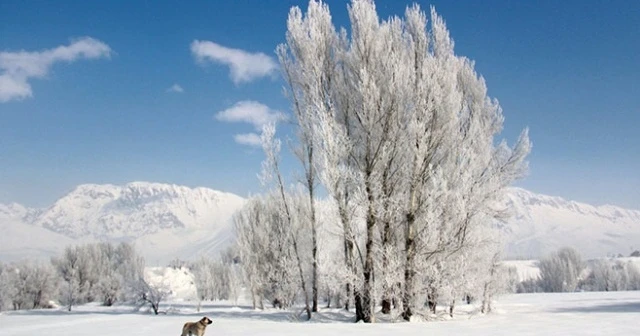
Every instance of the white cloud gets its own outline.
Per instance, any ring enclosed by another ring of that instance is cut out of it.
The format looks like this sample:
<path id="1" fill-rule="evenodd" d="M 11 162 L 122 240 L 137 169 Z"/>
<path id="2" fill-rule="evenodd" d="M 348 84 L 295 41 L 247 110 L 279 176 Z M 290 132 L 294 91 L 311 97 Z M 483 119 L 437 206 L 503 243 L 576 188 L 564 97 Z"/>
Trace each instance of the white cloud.
<path id="1" fill-rule="evenodd" d="M 173 84 L 171 87 L 166 90 L 167 92 L 172 93 L 183 93 L 184 91 L 184 90 L 181 86 L 177 84 Z"/>
<path id="2" fill-rule="evenodd" d="M 191 51 L 198 61 L 202 63 L 206 61 L 221 63 L 230 67 L 230 74 L 232 81 L 236 84 L 252 81 L 256 79 L 274 74 L 277 68 L 277 64 L 272 58 L 261 52 L 253 53 L 238 49 L 228 48 L 209 41 L 200 41 L 196 40 L 191 43 Z"/>
<path id="3" fill-rule="evenodd" d="M 262 131 L 263 126 L 269 123 L 274 123 L 285 120 L 285 115 L 281 111 L 274 110 L 263 104 L 255 101 L 248 101 L 239 101 L 229 108 L 216 113 L 215 118 L 220 121 L 227 122 L 246 123 L 251 124 L 258 132 Z M 261 141 L 260 136 L 256 133 L 247 133 L 243 134 L 238 134 L 234 135 L 234 140 L 240 144 L 256 147 L 261 147 Z"/>
<path id="4" fill-rule="evenodd" d="M 261 130 L 263 126 L 269 123 L 284 120 L 284 114 L 276 110 L 274 110 L 263 104 L 255 101 L 239 101 L 231 107 L 215 114 L 215 118 L 218 120 L 228 122 L 243 122 L 252 124 L 257 130 Z"/>
<path id="5" fill-rule="evenodd" d="M 246 133 L 244 134 L 238 134 L 234 135 L 234 139 L 237 143 L 254 147 L 261 147 L 261 136 L 255 133 Z"/>
<path id="6" fill-rule="evenodd" d="M 21 100 L 33 96 L 32 88 L 28 81 L 32 78 L 42 78 L 47 75 L 52 65 L 57 62 L 73 62 L 79 59 L 88 59 L 109 58 L 112 52 L 111 48 L 106 44 L 98 40 L 88 37 L 84 37 L 73 41 L 68 45 L 59 46 L 55 48 L 34 52 L 23 51 L 11 52 L 6 51 L 0 52 L 0 102 L 6 102 L 12 100 Z"/>

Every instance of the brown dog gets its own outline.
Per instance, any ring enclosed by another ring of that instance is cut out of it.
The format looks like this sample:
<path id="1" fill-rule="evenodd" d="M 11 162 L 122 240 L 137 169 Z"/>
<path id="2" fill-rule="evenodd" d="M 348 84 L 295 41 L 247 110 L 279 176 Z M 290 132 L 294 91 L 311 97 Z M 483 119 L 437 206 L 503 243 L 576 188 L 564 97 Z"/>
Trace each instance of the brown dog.
<path id="1" fill-rule="evenodd" d="M 184 324 L 183 329 L 181 336 L 200 336 L 204 335 L 207 325 L 212 324 L 212 320 L 207 317 L 203 317 L 202 319 L 196 322 L 188 322 Z"/>

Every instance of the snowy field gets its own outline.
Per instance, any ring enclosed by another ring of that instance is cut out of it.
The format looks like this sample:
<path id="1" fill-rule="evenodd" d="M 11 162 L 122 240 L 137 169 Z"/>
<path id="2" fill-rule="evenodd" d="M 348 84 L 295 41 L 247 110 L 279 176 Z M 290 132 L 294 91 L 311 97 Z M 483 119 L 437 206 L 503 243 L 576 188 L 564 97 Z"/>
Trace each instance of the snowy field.
<path id="1" fill-rule="evenodd" d="M 413 335 L 417 334 L 442 335 L 637 335 L 640 328 L 640 291 L 634 292 L 606 292 L 543 294 L 521 294 L 502 297 L 495 304 L 494 313 L 487 315 L 478 314 L 473 306 L 462 306 L 452 320 L 441 316 L 430 322 L 359 324 L 348 323 L 349 316 L 338 310 L 324 310 L 310 322 L 298 322 L 291 311 L 266 310 L 256 311 L 246 307 L 236 307 L 231 304 L 218 302 L 203 304 L 201 313 L 196 313 L 194 304 L 177 302 L 164 304 L 165 315 L 154 316 L 147 313 L 145 309 L 137 310 L 131 306 L 123 306 L 108 308 L 92 305 L 77 306 L 71 313 L 63 309 L 9 312 L 0 313 L 0 335 L 14 336 L 31 335 L 155 335 L 179 335 L 184 322 L 198 320 L 203 314 L 213 319 L 214 323 L 207 328 L 207 335 L 338 335 Z"/>

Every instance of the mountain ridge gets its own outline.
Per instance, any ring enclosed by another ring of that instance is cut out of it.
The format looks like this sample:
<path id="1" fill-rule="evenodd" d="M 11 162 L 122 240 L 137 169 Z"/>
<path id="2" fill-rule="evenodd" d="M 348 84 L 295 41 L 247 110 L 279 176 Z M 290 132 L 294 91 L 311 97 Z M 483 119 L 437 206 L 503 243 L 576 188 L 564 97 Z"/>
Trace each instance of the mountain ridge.
<path id="1" fill-rule="evenodd" d="M 46 208 L 40 209 L 25 207 L 17 203 L 0 204 L 0 229 L 0 261 L 5 256 L 19 256 L 21 251 L 30 251 L 27 256 L 50 255 L 62 249 L 56 242 L 68 244 L 98 241 L 133 241 L 150 260 L 165 261 L 175 258 L 192 258 L 202 254 L 214 253 L 234 241 L 232 215 L 247 201 L 240 196 L 203 187 L 192 188 L 178 185 L 138 181 L 119 186 L 111 184 L 81 184 Z M 500 227 L 505 237 L 505 258 L 538 258 L 560 247 L 573 246 L 588 258 L 621 253 L 625 255 L 640 247 L 640 211 L 609 205 L 595 206 L 558 197 L 539 194 L 521 188 L 511 187 L 506 194 L 506 202 L 515 215 Z M 20 241 L 30 237 L 40 237 L 40 246 L 20 245 Z"/>

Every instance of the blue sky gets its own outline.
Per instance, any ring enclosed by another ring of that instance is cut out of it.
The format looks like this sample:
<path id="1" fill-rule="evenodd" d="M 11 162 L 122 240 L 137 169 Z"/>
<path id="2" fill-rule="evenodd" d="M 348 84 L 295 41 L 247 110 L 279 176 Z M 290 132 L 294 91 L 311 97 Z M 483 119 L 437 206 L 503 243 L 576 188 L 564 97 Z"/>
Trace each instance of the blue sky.
<path id="1" fill-rule="evenodd" d="M 47 206 L 80 183 L 125 183 L 139 180 L 209 187 L 245 196 L 261 191 L 256 177 L 263 155 L 254 147 L 236 142 L 235 135 L 252 133 L 262 121 L 288 112 L 289 104 L 282 94 L 282 82 L 268 58 L 275 60 L 275 47 L 284 40 L 288 10 L 294 4 L 306 9 L 307 1 L 54 1 L 0 1 L 0 52 L 17 56 L 19 51 L 34 52 L 26 64 L 13 58 L 0 70 L 0 118 L 0 203 L 17 202 L 30 206 Z M 513 142 L 523 127 L 529 127 L 533 146 L 529 176 L 516 184 L 533 191 L 596 204 L 611 204 L 640 209 L 640 49 L 640 1 L 418 1 L 426 10 L 431 3 L 444 18 L 456 43 L 456 52 L 476 61 L 476 70 L 485 77 L 491 96 L 500 100 L 506 119 L 503 137 Z M 376 1 L 380 16 L 401 15 L 409 1 Z M 328 1 L 336 26 L 347 26 L 346 1 Z M 260 111 L 261 119 L 235 113 L 248 105 Z M 231 66 L 209 60 L 212 55 L 235 60 L 235 71 Z M 226 118 L 214 116 L 226 110 Z"/>

